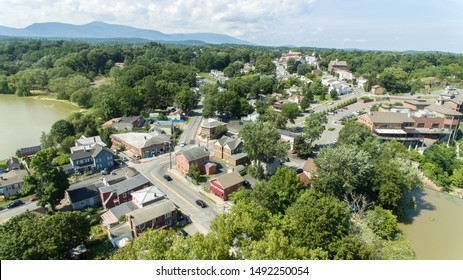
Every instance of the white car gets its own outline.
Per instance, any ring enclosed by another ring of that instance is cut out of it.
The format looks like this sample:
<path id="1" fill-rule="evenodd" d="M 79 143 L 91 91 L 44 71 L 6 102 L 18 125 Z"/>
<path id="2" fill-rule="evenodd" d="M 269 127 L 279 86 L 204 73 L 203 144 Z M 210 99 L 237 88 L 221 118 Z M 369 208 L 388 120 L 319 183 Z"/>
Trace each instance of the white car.
<path id="1" fill-rule="evenodd" d="M 183 147 L 187 144 L 185 142 L 181 142 L 180 145 L 182 147 Z"/>

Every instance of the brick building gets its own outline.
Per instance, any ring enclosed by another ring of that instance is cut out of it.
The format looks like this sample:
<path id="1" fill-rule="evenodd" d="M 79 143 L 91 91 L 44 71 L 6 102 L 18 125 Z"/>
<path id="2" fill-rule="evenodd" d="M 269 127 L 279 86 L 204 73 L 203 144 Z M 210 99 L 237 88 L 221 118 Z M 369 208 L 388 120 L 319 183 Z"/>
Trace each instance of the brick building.
<path id="1" fill-rule="evenodd" d="M 198 166 L 198 170 L 202 173 L 206 173 L 205 165 L 209 160 L 210 153 L 205 147 L 199 146 L 201 147 L 186 147 L 179 151 L 176 155 L 176 169 L 184 174 L 188 174 L 189 169 L 191 165 L 195 164 Z"/>
<path id="2" fill-rule="evenodd" d="M 210 191 L 217 196 L 223 199 L 223 200 L 227 200 L 230 194 L 238 190 L 238 188 L 244 184 L 244 179 L 239 173 L 235 171 L 219 177 L 210 181 Z"/>

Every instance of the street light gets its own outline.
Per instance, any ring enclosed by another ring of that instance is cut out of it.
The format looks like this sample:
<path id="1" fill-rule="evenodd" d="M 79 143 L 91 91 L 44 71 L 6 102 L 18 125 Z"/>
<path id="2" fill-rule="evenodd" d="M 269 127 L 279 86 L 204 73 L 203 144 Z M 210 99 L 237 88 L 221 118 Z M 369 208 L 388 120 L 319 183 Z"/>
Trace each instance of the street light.
<path id="1" fill-rule="evenodd" d="M 169 141 L 164 141 L 165 146 L 167 144 L 169 147 L 169 169 L 172 169 L 172 162 L 171 153 L 172 151 L 171 146 L 171 142 Z"/>

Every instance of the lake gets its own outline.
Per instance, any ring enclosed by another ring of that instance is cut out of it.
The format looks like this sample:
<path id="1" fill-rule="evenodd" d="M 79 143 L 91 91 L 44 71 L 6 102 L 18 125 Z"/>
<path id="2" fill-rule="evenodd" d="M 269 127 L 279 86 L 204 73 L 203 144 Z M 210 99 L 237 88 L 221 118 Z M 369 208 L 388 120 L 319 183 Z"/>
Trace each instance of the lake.
<path id="1" fill-rule="evenodd" d="M 42 131 L 49 132 L 52 124 L 57 120 L 66 118 L 71 112 L 79 110 L 79 107 L 73 105 L 66 102 L 51 100 L 43 100 L 33 97 L 19 97 L 11 95 L 0 94 L 0 114 L 1 118 L 0 123 L 0 160 L 5 159 L 15 154 L 15 151 L 22 147 L 34 146 L 40 144 L 40 138 Z"/>
<path id="2" fill-rule="evenodd" d="M 415 198 L 417 205 L 417 209 L 407 211 L 407 219 L 404 223 L 399 223 L 399 228 L 406 236 L 415 250 L 418 259 L 425 260 L 463 260 L 463 200 L 445 193 L 439 192 L 425 188 L 421 190 L 416 189 L 411 193 Z"/>

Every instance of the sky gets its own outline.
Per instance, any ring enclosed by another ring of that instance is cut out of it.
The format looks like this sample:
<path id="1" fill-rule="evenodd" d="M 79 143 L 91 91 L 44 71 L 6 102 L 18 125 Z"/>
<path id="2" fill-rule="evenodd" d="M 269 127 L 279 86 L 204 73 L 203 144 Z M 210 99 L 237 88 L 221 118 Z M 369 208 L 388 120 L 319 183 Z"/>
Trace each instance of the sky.
<path id="1" fill-rule="evenodd" d="M 349 48 L 402 51 L 407 50 L 440 51 L 463 53 L 463 0 L 271 0 L 99 0 L 0 0 L 0 25 L 11 27 L 22 28 L 34 23 L 45 22 L 61 22 L 75 24 L 84 24 L 94 21 L 98 21 L 160 31 L 164 33 L 177 33 L 208 32 L 225 34 L 261 45 L 278 46 L 286 45 L 333 48 Z"/>

